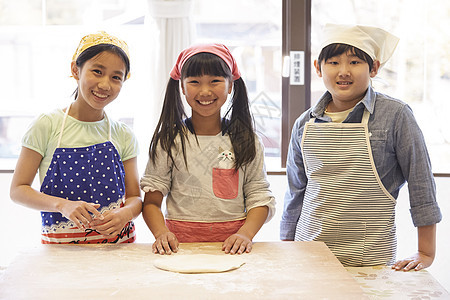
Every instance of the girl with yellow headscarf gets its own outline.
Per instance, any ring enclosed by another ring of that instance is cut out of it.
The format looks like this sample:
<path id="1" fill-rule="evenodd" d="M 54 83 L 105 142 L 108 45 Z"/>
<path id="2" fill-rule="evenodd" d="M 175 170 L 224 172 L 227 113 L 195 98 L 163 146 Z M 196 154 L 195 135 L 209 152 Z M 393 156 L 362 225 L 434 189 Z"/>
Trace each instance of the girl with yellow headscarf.
<path id="1" fill-rule="evenodd" d="M 129 127 L 122 123 L 109 119 L 104 110 L 106 106 L 117 98 L 125 81 L 129 78 L 130 66 L 128 46 L 125 42 L 103 31 L 83 37 L 72 59 L 71 68 L 72 77 L 77 81 L 77 87 L 74 93 L 75 99 L 68 107 L 40 115 L 31 125 L 22 140 L 22 150 L 16 167 L 11 186 L 11 197 L 15 202 L 41 211 L 42 222 L 41 239 L 43 244 L 54 243 L 119 243 L 135 241 L 135 228 L 132 220 L 140 214 L 142 206 L 138 181 L 137 163 L 136 159 L 138 151 L 137 140 Z M 40 191 L 35 190 L 31 185 L 38 170 L 41 184 Z"/>

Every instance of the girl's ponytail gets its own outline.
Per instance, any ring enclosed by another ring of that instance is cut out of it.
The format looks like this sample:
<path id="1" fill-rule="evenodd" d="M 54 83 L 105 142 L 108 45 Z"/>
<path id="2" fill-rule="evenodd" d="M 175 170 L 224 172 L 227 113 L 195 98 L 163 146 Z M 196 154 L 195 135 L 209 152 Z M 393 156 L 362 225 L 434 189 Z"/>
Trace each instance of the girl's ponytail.
<path id="1" fill-rule="evenodd" d="M 250 110 L 247 90 L 228 48 L 222 45 L 213 45 L 216 50 L 212 53 L 205 52 L 195 53 L 200 50 L 195 48 L 194 54 L 189 52 L 180 54 L 179 60 L 171 73 L 171 77 L 168 82 L 161 115 L 150 144 L 149 151 L 150 160 L 154 163 L 157 155 L 157 147 L 161 147 L 168 155 L 173 164 L 174 158 L 173 150 L 182 152 L 185 163 L 187 167 L 185 148 L 189 130 L 184 121 L 186 117 L 179 87 L 179 81 L 186 77 L 207 75 L 222 76 L 233 82 L 234 88 L 230 106 L 223 118 L 222 129 L 223 133 L 229 134 L 235 156 L 234 168 L 237 170 L 252 161 L 256 155 L 255 137 L 253 119 Z M 176 148 L 176 139 L 179 134 L 181 149 Z M 225 55 L 226 61 L 221 57 Z"/>
<path id="2" fill-rule="evenodd" d="M 179 81 L 170 78 L 167 87 L 160 118 L 151 141 L 149 149 L 149 155 L 150 159 L 154 164 L 157 153 L 157 148 L 158 142 L 164 151 L 168 153 L 169 158 L 174 162 L 174 159 L 172 151 L 175 145 L 175 139 L 180 132 L 180 136 L 183 150 L 183 155 L 185 158 L 185 137 L 183 133 L 185 130 L 185 125 L 183 121 L 186 117 L 183 104 L 180 93 L 179 85 Z"/>
<path id="3" fill-rule="evenodd" d="M 254 124 L 250 110 L 247 90 L 244 81 L 240 78 L 234 81 L 234 91 L 230 109 L 226 112 L 225 118 L 231 111 L 231 115 L 229 119 L 229 123 L 224 130 L 229 134 L 235 155 L 235 168 L 236 170 L 252 161 L 256 155 Z"/>

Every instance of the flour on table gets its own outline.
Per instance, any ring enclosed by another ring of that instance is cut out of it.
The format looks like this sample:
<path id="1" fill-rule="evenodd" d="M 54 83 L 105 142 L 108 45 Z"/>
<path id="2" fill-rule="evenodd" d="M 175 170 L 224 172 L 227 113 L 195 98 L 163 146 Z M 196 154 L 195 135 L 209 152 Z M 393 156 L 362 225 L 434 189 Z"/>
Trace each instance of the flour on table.
<path id="1" fill-rule="evenodd" d="M 163 270 L 181 273 L 216 273 L 230 271 L 241 267 L 245 263 L 244 258 L 240 255 L 234 255 L 224 254 L 220 255 L 206 254 L 171 254 L 173 255 L 163 257 L 155 260 L 153 264 L 156 267 Z"/>

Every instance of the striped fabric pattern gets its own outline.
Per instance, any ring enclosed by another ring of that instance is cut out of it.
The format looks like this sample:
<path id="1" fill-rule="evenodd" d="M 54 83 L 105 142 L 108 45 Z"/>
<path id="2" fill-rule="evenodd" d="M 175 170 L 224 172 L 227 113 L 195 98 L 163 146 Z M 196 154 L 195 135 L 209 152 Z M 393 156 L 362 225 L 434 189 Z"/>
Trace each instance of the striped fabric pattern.
<path id="1" fill-rule="evenodd" d="M 395 257 L 396 249 L 395 218 L 395 200 L 383 186 L 374 166 L 367 127 L 367 123 L 311 123 L 306 124 L 302 142 L 302 148 L 306 172 L 308 179 L 301 216 L 297 225 L 295 239 L 303 241 L 324 241 L 344 266 L 366 266 L 392 263 Z"/>
<path id="2" fill-rule="evenodd" d="M 133 222 L 129 222 L 122 230 L 119 234 L 114 236 L 108 237 L 103 235 L 96 231 L 91 229 L 87 229 L 84 231 L 79 230 L 77 227 L 67 227 L 61 228 L 54 232 L 46 232 L 42 233 L 41 238 L 41 244 L 90 244 L 113 243 L 130 243 L 134 242 L 136 238 L 135 231 L 135 226 Z"/>

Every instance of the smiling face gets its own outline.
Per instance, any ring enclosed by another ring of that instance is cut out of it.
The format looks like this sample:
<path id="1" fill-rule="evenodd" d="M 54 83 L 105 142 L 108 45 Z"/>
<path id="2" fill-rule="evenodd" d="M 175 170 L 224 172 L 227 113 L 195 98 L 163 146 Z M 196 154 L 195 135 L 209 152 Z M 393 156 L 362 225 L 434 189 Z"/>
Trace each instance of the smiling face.
<path id="1" fill-rule="evenodd" d="M 379 65 L 379 61 L 374 61 L 372 68 L 372 70 L 369 70 L 369 64 L 365 61 L 349 51 L 338 55 L 334 56 L 322 61 L 319 66 L 317 59 L 314 63 L 318 76 L 323 78 L 323 81 L 327 90 L 331 93 L 333 101 L 333 111 L 343 111 L 353 107 L 364 97 L 370 82 L 370 78 L 375 77 L 378 71 Z"/>
<path id="2" fill-rule="evenodd" d="M 78 83 L 78 95 L 75 104 L 80 110 L 80 114 L 84 114 L 89 115 L 96 114 L 103 117 L 103 108 L 117 98 L 124 82 L 126 69 L 124 61 L 117 54 L 107 51 L 98 54 L 84 63 L 81 67 L 76 66 L 75 62 L 72 63 L 72 74 Z"/>
<path id="3" fill-rule="evenodd" d="M 220 112 L 221 108 L 226 101 L 228 96 L 232 90 L 232 86 L 231 81 L 221 76 L 205 75 L 195 76 L 183 78 L 181 87 L 182 92 L 185 96 L 187 103 L 192 107 L 192 122 L 202 119 L 216 120 L 220 121 Z"/>

